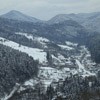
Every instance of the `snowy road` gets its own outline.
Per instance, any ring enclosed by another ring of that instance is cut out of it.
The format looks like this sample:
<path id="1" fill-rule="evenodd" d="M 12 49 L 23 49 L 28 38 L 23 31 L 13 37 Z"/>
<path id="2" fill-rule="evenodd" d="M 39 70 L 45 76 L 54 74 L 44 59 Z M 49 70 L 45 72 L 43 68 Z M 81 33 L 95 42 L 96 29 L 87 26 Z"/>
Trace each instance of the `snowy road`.
<path id="1" fill-rule="evenodd" d="M 83 77 L 88 76 L 92 76 L 90 75 L 94 76 L 96 74 L 89 72 L 91 71 L 87 71 L 83 65 L 81 64 L 79 60 L 76 60 L 76 64 L 77 64 L 79 68 L 78 67 L 78 71 L 84 75 L 81 76 L 85 76 Z M 83 73 L 84 73 L 85 74 L 83 74 Z"/>

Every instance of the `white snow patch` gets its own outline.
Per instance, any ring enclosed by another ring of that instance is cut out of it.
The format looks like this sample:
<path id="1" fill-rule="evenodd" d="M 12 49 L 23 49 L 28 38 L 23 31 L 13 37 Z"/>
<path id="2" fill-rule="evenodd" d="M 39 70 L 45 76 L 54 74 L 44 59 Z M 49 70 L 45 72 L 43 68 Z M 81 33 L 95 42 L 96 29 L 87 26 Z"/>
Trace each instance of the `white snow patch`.
<path id="1" fill-rule="evenodd" d="M 66 45 L 57 45 L 60 47 L 67 50 L 70 50 L 75 49 Z"/>
<path id="2" fill-rule="evenodd" d="M 33 41 L 33 36 L 27 33 L 16 32 L 15 34 L 24 36 L 29 39 L 32 39 Z"/>
<path id="3" fill-rule="evenodd" d="M 54 58 L 53 62 L 55 59 L 55 62 L 61 62 L 61 60 L 53 55 L 52 56 L 53 60 Z"/>
<path id="4" fill-rule="evenodd" d="M 95 74 L 96 73 L 91 73 L 91 72 L 86 70 L 84 66 L 78 61 L 80 60 L 76 60 L 76 62 L 79 68 L 78 71 L 82 73 L 83 75 L 82 74 L 83 77 L 88 76 L 94 76 Z"/>
<path id="5" fill-rule="evenodd" d="M 26 37 L 27 38 L 32 40 L 33 41 L 38 42 L 44 46 L 44 48 L 47 48 L 46 43 L 50 41 L 49 40 L 45 38 L 41 37 L 32 37 L 34 36 L 28 33 L 26 33 L 16 32 L 15 34 L 21 35 Z"/>
<path id="6" fill-rule="evenodd" d="M 36 37 L 33 39 L 41 42 L 49 42 L 49 40 L 45 38 L 41 37 Z"/>
<path id="7" fill-rule="evenodd" d="M 58 53 L 58 58 L 61 60 L 65 60 L 66 59 L 63 55 L 59 54 Z"/>
<path id="8" fill-rule="evenodd" d="M 36 48 L 32 48 L 25 46 L 21 45 L 20 47 L 19 44 L 15 42 L 7 40 L 8 39 L 2 38 L 0 36 L 0 40 L 1 40 L 3 41 L 0 41 L 0 45 L 1 44 L 8 46 L 12 48 L 20 51 L 26 53 L 30 56 L 32 56 L 35 60 L 39 60 L 39 62 L 44 63 L 42 62 L 46 62 L 46 52 L 45 52 L 41 49 Z"/>
<path id="9" fill-rule="evenodd" d="M 32 37 L 34 36 L 28 33 L 25 33 L 17 32 L 14 34 L 22 35 L 29 39 L 31 39 L 35 41 L 44 42 L 49 42 L 49 40 L 45 38 L 41 37 Z"/>
<path id="10" fill-rule="evenodd" d="M 67 41 L 65 43 L 70 46 L 77 46 L 79 44 L 75 43 L 74 43 Z"/>
<path id="11" fill-rule="evenodd" d="M 19 88 L 19 86 L 20 86 L 17 82 L 16 85 L 12 91 L 7 97 L 6 95 L 4 99 L 1 100 L 9 100 L 13 95 Z"/>
<path id="12" fill-rule="evenodd" d="M 31 85 L 29 86 L 33 86 L 38 83 L 36 79 L 31 79 L 27 81 L 23 84 L 26 86 Z"/>

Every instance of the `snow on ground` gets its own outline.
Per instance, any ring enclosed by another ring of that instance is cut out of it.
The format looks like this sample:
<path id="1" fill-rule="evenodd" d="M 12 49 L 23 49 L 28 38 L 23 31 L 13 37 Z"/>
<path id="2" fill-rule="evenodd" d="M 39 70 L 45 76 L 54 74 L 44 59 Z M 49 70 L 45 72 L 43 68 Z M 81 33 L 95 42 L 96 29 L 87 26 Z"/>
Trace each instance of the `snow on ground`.
<path id="1" fill-rule="evenodd" d="M 32 37 L 34 36 L 28 33 L 17 32 L 14 34 L 25 36 L 27 38 L 33 40 L 31 41 L 39 42 L 42 46 L 43 44 L 44 48 L 47 48 L 46 43 L 50 42 L 49 41 L 47 38 L 41 37 Z"/>
<path id="2" fill-rule="evenodd" d="M 87 68 L 89 70 L 93 71 L 94 72 L 95 67 L 96 63 L 91 59 L 91 54 L 85 46 L 81 46 L 80 52 L 81 51 L 80 57 L 82 65 L 86 66 L 84 67 Z M 78 56 L 78 58 L 79 58 L 79 57 Z"/>
<path id="3" fill-rule="evenodd" d="M 66 45 L 57 45 L 63 49 L 70 50 L 75 49 L 71 47 Z"/>
<path id="4" fill-rule="evenodd" d="M 43 45 L 45 49 L 46 48 L 47 48 L 46 42 L 47 43 L 50 41 L 48 39 L 41 37 L 34 37 L 34 41 L 36 41 Z"/>
<path id="5" fill-rule="evenodd" d="M 19 89 L 20 85 L 21 84 L 16 83 L 16 85 L 13 89 L 10 94 L 5 96 L 5 98 L 0 99 L 2 100 L 9 100 L 18 89 Z"/>
<path id="6" fill-rule="evenodd" d="M 27 81 L 23 84 L 26 86 L 31 85 L 29 86 L 33 86 L 38 83 L 37 80 L 38 79 L 31 79 Z"/>
<path id="7" fill-rule="evenodd" d="M 49 40 L 45 38 L 41 37 L 36 37 L 33 39 L 41 42 L 49 42 Z"/>
<path id="8" fill-rule="evenodd" d="M 15 34 L 24 36 L 29 39 L 32 39 L 33 41 L 33 36 L 27 33 L 16 32 Z"/>
<path id="9" fill-rule="evenodd" d="M 64 56 L 60 54 L 59 53 L 58 57 L 57 57 L 53 55 L 52 56 L 52 60 L 53 64 L 57 65 L 55 66 L 59 65 L 57 66 L 65 65 L 65 61 L 66 63 L 65 59 L 66 60 Z"/>
<path id="10" fill-rule="evenodd" d="M 71 57 L 66 58 L 60 54 L 59 53 L 58 57 L 55 57 L 53 54 L 52 57 L 53 59 L 58 61 L 58 62 L 62 63 L 62 61 L 65 61 L 66 65 L 65 67 L 60 69 L 48 67 L 41 67 L 40 69 L 39 76 L 40 78 L 44 83 L 46 87 L 51 84 L 53 80 L 58 81 L 61 79 L 63 79 L 63 80 L 70 75 L 71 72 L 73 75 L 78 74 L 84 77 L 87 76 L 91 76 L 92 74 L 92 76 L 96 75 L 88 70 L 87 69 L 85 65 L 83 61 L 85 58 L 85 61 L 89 60 L 88 57 L 90 57 L 90 54 L 87 48 L 83 46 L 82 46 L 81 50 L 82 52 L 78 54 L 73 55 L 71 56 L 75 59 L 76 63 L 76 70 L 75 68 L 71 69 L 72 68 L 68 67 L 70 63 L 71 66 L 75 66 L 71 61 Z M 86 56 L 83 56 L 85 52 Z M 81 62 L 80 61 L 81 58 L 83 58 Z M 67 59 L 68 61 L 65 60 Z M 81 63 L 82 61 L 83 63 Z M 90 64 L 92 64 L 91 62 Z M 74 47 L 73 48 L 74 50 Z"/>
<path id="11" fill-rule="evenodd" d="M 85 70 L 81 63 L 80 64 L 79 60 L 76 60 L 76 62 L 79 68 L 79 70 L 78 68 L 79 72 L 81 72 Z"/>
<path id="12" fill-rule="evenodd" d="M 78 67 L 78 72 L 82 73 L 83 75 L 81 76 L 94 76 L 96 74 L 89 72 L 91 71 L 87 71 L 83 65 L 78 61 L 80 60 L 76 60 L 76 64 L 77 64 L 79 68 Z"/>
<path id="13" fill-rule="evenodd" d="M 1 39 L 0 44 L 2 44 L 8 46 L 12 48 L 20 51 L 26 53 L 30 56 L 32 56 L 35 60 L 39 60 L 39 62 L 44 63 L 42 62 L 46 62 L 46 52 L 45 52 L 41 49 L 36 48 L 32 48 L 25 46 L 21 45 L 20 47 L 19 44 L 15 42 L 7 40 L 8 39 L 2 38 L 0 36 L 0 41 Z"/>
<path id="14" fill-rule="evenodd" d="M 58 57 L 60 60 L 65 60 L 66 58 L 62 55 L 61 55 L 59 52 Z"/>
<path id="15" fill-rule="evenodd" d="M 28 33 L 17 32 L 14 34 L 22 35 L 29 39 L 31 39 L 35 41 L 38 41 L 43 43 L 44 42 L 49 42 L 49 40 L 45 38 L 41 37 L 32 37 L 34 36 Z"/>
<path id="16" fill-rule="evenodd" d="M 57 64 L 61 63 L 60 64 L 63 62 L 67 64 L 66 65 L 64 68 L 56 69 L 58 68 L 46 67 L 40 67 L 39 72 L 38 78 L 44 83 L 45 87 L 49 86 L 54 80 L 57 81 L 61 80 L 59 79 L 63 79 L 63 80 L 70 75 L 71 72 L 74 76 L 74 74 L 78 74 L 84 77 L 87 76 L 94 75 L 96 74 L 92 73 L 88 70 L 87 70 L 86 66 L 87 65 L 89 61 L 90 63 L 89 62 L 90 66 L 89 64 L 90 67 L 92 63 L 93 65 L 93 62 L 89 60 L 89 56 L 90 58 L 91 56 L 89 52 L 86 47 L 82 46 L 80 50 L 81 52 L 81 53 L 73 55 L 72 56 L 75 60 L 76 61 L 77 69 L 73 68 L 72 70 L 69 66 L 68 68 L 69 64 L 73 66 L 74 66 L 72 62 L 71 61 L 71 57 L 65 58 L 63 55 L 59 54 L 58 57 L 55 57 L 53 54 L 52 56 L 54 63 L 56 62 L 60 62 Z M 2 44 L 8 46 L 12 48 L 20 51 L 23 52 L 27 53 L 28 55 L 33 57 L 34 59 L 38 59 L 43 65 L 43 62 L 46 62 L 46 52 L 45 52 L 41 49 L 34 48 L 30 48 L 26 46 L 21 45 L 20 47 L 19 44 L 5 39 L 0 37 L 0 44 Z M 72 50 L 76 49 L 74 48 L 76 44 L 75 45 L 73 43 L 67 42 L 67 45 L 58 45 L 61 47 L 66 50 L 71 50 L 74 49 Z M 23 84 L 25 85 L 29 85 L 33 86 L 37 81 L 33 79 L 27 81 Z M 48 41 L 41 38 L 40 38 L 39 41 Z M 73 45 L 74 46 L 71 46 L 69 45 Z M 85 55 L 85 56 L 82 55 L 86 54 Z M 31 38 L 30 36 L 29 38 Z M 67 62 L 66 60 L 67 58 Z M 68 45 L 70 46 L 67 46 Z M 86 62 L 86 65 L 85 64 Z"/>
<path id="17" fill-rule="evenodd" d="M 61 79 L 63 79 L 63 80 L 69 75 L 70 71 L 70 69 L 68 68 L 60 69 L 48 67 L 40 67 L 40 70 L 38 78 L 39 76 L 45 85 L 45 87 L 46 87 L 51 84 L 53 80 L 58 81 Z"/>
<path id="18" fill-rule="evenodd" d="M 77 43 L 73 43 L 68 41 L 64 42 L 69 46 L 77 46 L 78 44 Z"/>
<path id="19" fill-rule="evenodd" d="M 61 64 L 61 60 L 53 55 L 52 54 L 52 59 L 56 60 L 54 61 L 56 62 L 60 62 Z"/>

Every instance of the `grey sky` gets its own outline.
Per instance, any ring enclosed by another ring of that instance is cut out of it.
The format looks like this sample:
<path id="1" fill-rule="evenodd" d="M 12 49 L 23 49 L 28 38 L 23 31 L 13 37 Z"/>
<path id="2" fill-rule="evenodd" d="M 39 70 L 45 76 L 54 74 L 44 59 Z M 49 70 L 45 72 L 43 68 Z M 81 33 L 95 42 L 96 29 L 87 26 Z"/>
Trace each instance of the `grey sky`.
<path id="1" fill-rule="evenodd" d="M 49 19 L 54 16 L 58 14 L 76 13 L 83 13 L 92 12 L 96 12 L 100 11 L 100 0 L 0 0 L 0 14 L 6 13 L 7 12 L 11 10 L 17 10 L 22 12 L 26 14 L 37 18 L 46 20 Z"/>

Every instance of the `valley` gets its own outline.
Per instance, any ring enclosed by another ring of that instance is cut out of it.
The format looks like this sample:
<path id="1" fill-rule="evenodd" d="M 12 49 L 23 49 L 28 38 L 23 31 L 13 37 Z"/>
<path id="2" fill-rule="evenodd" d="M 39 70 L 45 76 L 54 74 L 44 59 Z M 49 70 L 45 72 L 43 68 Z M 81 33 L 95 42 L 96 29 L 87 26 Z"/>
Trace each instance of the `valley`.
<path id="1" fill-rule="evenodd" d="M 47 21 L 43 21 L 33 17 L 28 16 L 20 12 L 13 10 L 4 15 L 0 16 L 0 47 L 1 45 L 0 52 L 0 76 L 1 74 L 0 83 L 0 96 L 1 100 L 84 100 L 86 99 L 82 99 L 86 97 L 88 98 L 86 100 L 95 100 L 96 99 L 91 99 L 93 94 L 93 96 L 98 95 L 95 97 L 99 98 L 99 90 L 100 84 L 99 80 L 100 76 L 99 77 L 100 65 L 100 44 L 99 46 L 100 38 L 100 34 L 97 26 L 97 30 L 93 30 L 96 24 L 91 27 L 91 23 L 93 23 L 93 20 L 97 20 L 100 15 L 96 13 L 86 14 L 64 14 L 58 15 Z M 64 99 L 58 99 L 62 97 Z M 96 16 L 95 18 L 92 16 Z"/>
<path id="2" fill-rule="evenodd" d="M 34 48 L 29 47 L 21 45 L 15 42 L 8 40 L 4 38 L 0 38 L 0 44 L 2 44 L 6 46 L 10 47 L 21 52 L 23 52 L 27 54 L 32 57 L 34 58 L 32 59 L 38 60 L 40 64 L 39 67 L 39 69 L 38 76 L 32 79 L 27 80 L 23 85 L 25 86 L 29 86 L 33 87 L 40 82 L 44 85 L 45 91 L 46 91 L 48 86 L 53 85 L 51 84 L 56 83 L 60 81 L 60 80 L 64 81 L 67 77 L 70 77 L 70 75 L 74 75 L 78 74 L 78 75 L 83 77 L 83 78 L 87 76 L 96 76 L 95 68 L 96 64 L 96 63 L 92 61 L 90 52 L 88 50 L 85 46 L 78 46 L 78 44 L 67 41 L 65 45 L 61 45 L 57 44 L 57 46 L 58 46 L 67 53 L 68 53 L 67 57 L 64 57 L 67 55 L 62 54 L 61 50 L 59 54 L 59 50 L 56 55 L 53 53 L 57 51 L 54 51 L 51 53 L 50 54 L 52 58 L 51 61 L 52 65 L 50 64 L 49 63 L 46 57 L 47 56 L 47 52 L 45 52 L 45 49 Z M 36 41 L 41 43 L 41 45 L 45 45 L 43 46 L 47 48 L 46 49 L 48 49 L 47 43 L 51 41 L 45 38 L 35 37 L 34 40 L 32 36 L 25 33 L 17 33 L 15 34 L 23 35 L 29 39 L 32 39 L 32 41 Z M 23 89 L 21 90 L 21 86 L 17 91 L 24 91 L 23 90 Z M 9 99 L 4 99 L 7 100 Z M 12 91 L 14 91 L 13 89 Z M 50 52 L 50 49 L 49 50 Z"/>

